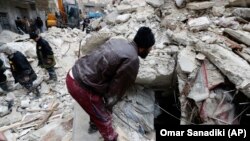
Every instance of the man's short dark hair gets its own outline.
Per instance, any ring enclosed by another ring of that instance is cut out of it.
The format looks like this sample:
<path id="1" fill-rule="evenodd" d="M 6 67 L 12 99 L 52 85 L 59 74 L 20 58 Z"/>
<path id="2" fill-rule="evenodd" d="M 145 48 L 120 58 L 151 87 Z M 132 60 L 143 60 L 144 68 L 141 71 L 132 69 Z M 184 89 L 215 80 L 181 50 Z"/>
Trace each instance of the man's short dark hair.
<path id="1" fill-rule="evenodd" d="M 36 39 L 38 36 L 36 33 L 32 32 L 28 34 L 30 35 L 30 39 Z"/>
<path id="2" fill-rule="evenodd" d="M 155 43 L 155 39 L 154 35 L 149 27 L 141 27 L 137 32 L 133 40 L 136 44 L 138 47 L 143 48 L 148 48 L 152 47 Z"/>

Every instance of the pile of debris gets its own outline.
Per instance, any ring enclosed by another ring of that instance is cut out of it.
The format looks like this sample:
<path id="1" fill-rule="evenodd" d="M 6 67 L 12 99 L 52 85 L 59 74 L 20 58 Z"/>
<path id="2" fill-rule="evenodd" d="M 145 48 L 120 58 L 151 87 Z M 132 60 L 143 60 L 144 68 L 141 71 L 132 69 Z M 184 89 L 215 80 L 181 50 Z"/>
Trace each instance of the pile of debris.
<path id="1" fill-rule="evenodd" d="M 68 140 L 72 138 L 73 115 L 73 101 L 67 90 L 65 83 L 65 78 L 68 71 L 73 65 L 75 61 L 78 57 L 78 53 L 80 42 L 85 35 L 81 30 L 75 29 L 69 29 L 51 28 L 46 32 L 40 35 L 49 42 L 52 47 L 55 54 L 57 64 L 55 66 L 58 77 L 58 81 L 54 83 L 49 83 L 48 79 L 48 75 L 46 71 L 37 66 L 38 62 L 36 55 L 36 51 L 35 42 L 29 39 L 29 35 L 18 35 L 9 31 L 3 31 L 0 36 L 1 44 L 4 44 L 0 47 L 6 46 L 22 52 L 27 58 L 34 70 L 38 76 L 38 78 L 34 83 L 34 85 L 39 85 L 38 87 L 42 97 L 38 99 L 34 99 L 34 94 L 28 92 L 18 84 L 14 84 L 14 79 L 11 74 L 10 69 L 6 71 L 8 83 L 11 90 L 6 96 L 2 95 L 0 97 L 0 132 L 4 132 L 4 134 L 8 140 Z M 9 67 L 8 60 L 4 54 L 1 54 L 1 59 L 4 60 L 6 66 Z"/>
<path id="2" fill-rule="evenodd" d="M 114 125 L 122 140 L 154 140 L 155 118 L 166 111 L 158 109 L 163 105 L 157 105 L 158 97 L 164 98 L 175 95 L 175 108 L 181 110 L 167 115 L 178 119 L 178 124 L 247 124 L 246 119 L 249 114 L 250 80 L 250 42 L 249 7 L 249 2 L 244 0 L 168 0 L 124 0 L 113 5 L 109 4 L 106 9 L 106 16 L 92 21 L 91 25 L 93 29 L 101 27 L 99 31 L 87 34 L 77 29 L 62 29 L 53 27 L 41 34 L 51 45 L 55 54 L 57 64 L 56 69 L 59 78 L 57 83 L 47 83 L 47 76 L 45 71 L 38 67 L 35 51 L 35 43 L 28 39 L 28 35 L 19 35 L 3 30 L 0 40 L 4 45 L 18 50 L 25 54 L 39 77 L 36 83 L 40 84 L 39 89 L 42 95 L 41 99 L 33 99 L 32 93 L 27 95 L 24 89 L 14 83 L 11 73 L 7 70 L 8 82 L 13 91 L 4 96 L 0 96 L 0 131 L 10 140 L 72 140 L 73 116 L 73 111 L 74 103 L 65 86 L 65 77 L 68 71 L 79 57 L 83 56 L 95 49 L 102 43 L 111 38 L 126 38 L 131 41 L 140 26 L 149 26 L 155 34 L 156 43 L 149 55 L 145 60 L 140 59 L 140 67 L 135 86 L 129 90 L 123 100 L 114 107 L 113 114 Z M 5 55 L 0 54 L 8 67 Z M 180 112 L 179 117 L 176 113 Z"/>

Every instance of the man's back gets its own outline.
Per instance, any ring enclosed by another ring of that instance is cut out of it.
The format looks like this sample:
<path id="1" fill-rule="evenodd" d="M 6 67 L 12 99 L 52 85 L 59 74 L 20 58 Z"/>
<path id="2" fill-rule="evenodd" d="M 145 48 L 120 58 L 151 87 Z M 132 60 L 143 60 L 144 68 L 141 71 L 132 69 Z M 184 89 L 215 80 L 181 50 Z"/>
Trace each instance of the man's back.
<path id="1" fill-rule="evenodd" d="M 112 39 L 108 41 L 98 49 L 87 55 L 79 59 L 73 67 L 72 70 L 75 78 L 79 83 L 83 83 L 89 86 L 97 92 L 102 94 L 107 92 L 110 84 L 114 81 L 115 77 L 120 77 L 123 79 L 122 76 L 117 75 L 122 75 L 126 76 L 126 80 L 122 80 L 127 82 L 133 83 L 135 79 L 138 72 L 139 66 L 139 61 L 137 51 L 137 47 L 132 44 L 126 40 L 122 39 Z M 121 70 L 124 73 L 120 74 Z"/>

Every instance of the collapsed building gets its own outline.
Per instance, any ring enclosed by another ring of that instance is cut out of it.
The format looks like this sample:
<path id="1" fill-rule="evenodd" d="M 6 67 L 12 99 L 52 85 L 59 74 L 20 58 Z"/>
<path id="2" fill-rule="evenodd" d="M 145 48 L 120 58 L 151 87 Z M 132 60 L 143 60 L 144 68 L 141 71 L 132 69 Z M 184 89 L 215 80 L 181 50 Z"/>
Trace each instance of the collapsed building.
<path id="1" fill-rule="evenodd" d="M 112 38 L 125 38 L 132 40 L 138 28 L 142 26 L 149 26 L 155 34 L 156 43 L 149 55 L 145 60 L 140 59 L 140 69 L 134 86 L 127 91 L 125 98 L 114 107 L 113 114 L 113 124 L 118 133 L 121 140 L 155 140 L 155 127 L 161 125 L 220 125 L 249 124 L 250 71 L 249 30 L 249 0 L 212 0 L 208 1 L 196 0 L 124 0 L 119 3 L 106 5 L 106 16 L 92 21 L 91 25 L 93 29 L 101 27 L 99 31 L 88 34 L 78 29 L 52 27 L 40 35 L 50 43 L 54 51 L 57 63 L 56 70 L 59 80 L 54 84 L 47 83 L 46 71 L 37 67 L 37 61 L 35 53 L 35 43 L 29 39 L 28 35 L 19 35 L 6 30 L 1 32 L 0 39 L 2 46 L 13 48 L 25 54 L 39 77 L 36 82 L 42 95 L 41 99 L 32 99 L 32 93 L 28 93 L 17 84 L 14 84 L 12 74 L 7 70 L 8 82 L 13 91 L 0 97 L 0 131 L 10 140 L 70 140 L 91 139 L 101 140 L 99 134 L 87 135 L 88 121 L 87 116 L 79 106 L 69 95 L 65 86 L 65 78 L 68 71 L 79 57 L 83 56 L 95 49 L 102 43 Z M 1 53 L 1 57 L 5 62 L 8 67 L 6 56 Z M 12 108 L 8 108 L 9 103 L 13 104 Z"/>

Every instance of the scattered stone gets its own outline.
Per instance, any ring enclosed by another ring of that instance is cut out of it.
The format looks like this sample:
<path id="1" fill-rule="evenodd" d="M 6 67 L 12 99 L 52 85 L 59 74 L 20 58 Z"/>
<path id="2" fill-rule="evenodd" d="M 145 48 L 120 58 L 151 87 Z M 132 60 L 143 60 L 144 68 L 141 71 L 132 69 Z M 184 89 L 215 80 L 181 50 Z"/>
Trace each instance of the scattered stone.
<path id="1" fill-rule="evenodd" d="M 245 7 L 249 7 L 250 5 L 250 0 L 229 0 L 228 6 L 229 4 L 229 6 L 233 6 L 238 7 L 236 6 Z"/>
<path id="2" fill-rule="evenodd" d="M 188 3 L 186 7 L 191 10 L 201 10 L 211 8 L 216 4 L 214 2 L 210 2 L 206 1 L 204 2 L 194 2 Z"/>
<path id="3" fill-rule="evenodd" d="M 131 14 L 125 14 L 117 16 L 116 21 L 116 23 L 123 23 L 128 21 L 131 16 Z"/>
<path id="4" fill-rule="evenodd" d="M 0 105 L 0 117 L 2 117 L 8 114 L 9 114 L 10 111 L 9 110 L 7 106 L 4 106 Z"/>
<path id="5" fill-rule="evenodd" d="M 205 59 L 206 56 L 204 54 L 200 53 L 199 52 L 196 56 L 196 59 L 204 61 L 202 60 L 206 60 Z"/>
<path id="6" fill-rule="evenodd" d="M 185 73 L 189 73 L 193 72 L 196 67 L 197 67 L 196 64 L 195 56 L 196 56 L 194 52 L 190 50 L 192 49 L 189 48 L 185 48 L 181 50 L 178 56 L 178 63 L 180 66 L 181 70 Z"/>
<path id="7" fill-rule="evenodd" d="M 206 56 L 212 63 L 216 65 L 216 66 L 224 75 L 228 77 L 231 82 L 235 84 L 237 88 L 241 91 L 248 97 L 250 97 L 250 65 L 244 60 L 235 54 L 231 51 L 224 48 L 219 45 L 215 44 L 210 44 L 210 45 L 200 42 L 199 41 L 196 45 L 196 49 L 206 55 Z"/>
<path id="8" fill-rule="evenodd" d="M 239 30 L 226 29 L 223 31 L 225 32 L 223 33 L 228 35 L 235 40 L 245 44 L 248 46 L 250 46 L 250 33 L 248 32 L 243 31 Z"/>
<path id="9" fill-rule="evenodd" d="M 186 3 L 186 0 L 175 0 L 175 3 L 178 8 L 182 8 L 185 7 Z"/>
<path id="10" fill-rule="evenodd" d="M 239 16 L 246 19 L 250 19 L 250 8 L 235 8 L 237 9 L 233 10 L 233 15 L 238 16 Z"/>
<path id="11" fill-rule="evenodd" d="M 213 6 L 212 11 L 213 15 L 216 16 L 220 17 L 223 16 L 223 15 L 225 11 L 225 7 L 223 6 L 219 7 L 215 6 Z"/>
<path id="12" fill-rule="evenodd" d="M 146 0 L 146 2 L 150 5 L 155 8 L 159 7 L 164 4 L 164 0 Z"/>
<path id="13" fill-rule="evenodd" d="M 21 106 L 22 108 L 26 108 L 30 106 L 30 99 L 26 99 L 21 101 Z"/>
<path id="14" fill-rule="evenodd" d="M 120 5 L 118 6 L 117 7 L 117 11 L 119 14 L 126 13 L 131 13 L 135 11 L 136 11 L 137 7 L 134 7 L 130 5 Z"/>
<path id="15" fill-rule="evenodd" d="M 244 25 L 242 29 L 246 31 L 250 32 L 250 24 L 245 24 L 247 25 Z"/>
<path id="16" fill-rule="evenodd" d="M 42 94 L 46 94 L 50 93 L 50 88 L 48 84 L 44 82 L 42 82 L 41 85 L 40 93 Z"/>
<path id="17" fill-rule="evenodd" d="M 190 19 L 188 22 L 188 26 L 191 31 L 197 31 L 206 30 L 209 26 L 211 23 L 210 19 L 207 17 L 201 17 L 194 19 Z"/>

